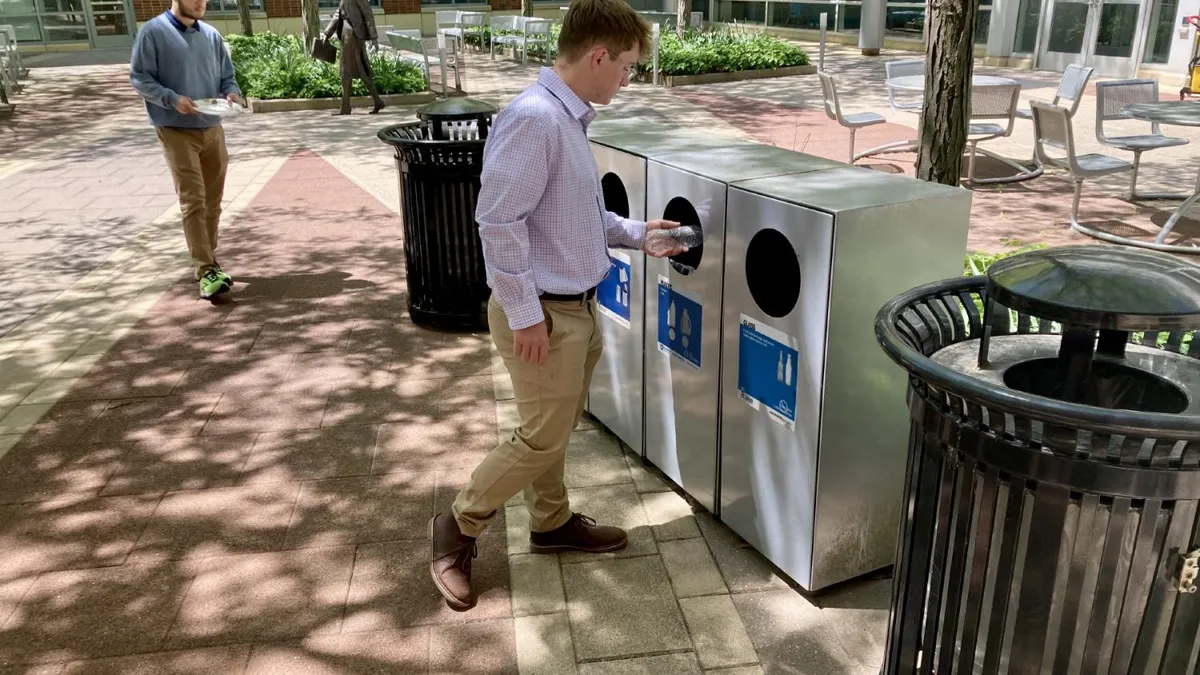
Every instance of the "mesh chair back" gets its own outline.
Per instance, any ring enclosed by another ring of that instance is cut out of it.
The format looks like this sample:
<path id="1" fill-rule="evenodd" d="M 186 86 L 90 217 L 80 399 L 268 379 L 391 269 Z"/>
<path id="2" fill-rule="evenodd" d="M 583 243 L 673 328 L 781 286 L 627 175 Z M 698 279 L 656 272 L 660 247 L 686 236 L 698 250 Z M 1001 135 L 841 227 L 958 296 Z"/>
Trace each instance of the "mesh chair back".
<path id="1" fill-rule="evenodd" d="M 1034 100 L 1030 102 L 1035 132 L 1035 147 L 1038 158 L 1044 163 L 1059 163 L 1048 156 L 1045 152 L 1045 146 L 1048 145 L 1065 151 L 1067 155 L 1066 164 L 1073 171 L 1075 167 L 1075 154 L 1072 128 L 1068 108 Z"/>
<path id="2" fill-rule="evenodd" d="M 979 86 L 971 88 L 971 104 L 970 116 L 971 120 L 982 119 L 1010 119 L 1015 117 L 1020 89 L 1020 85 Z"/>
<path id="3" fill-rule="evenodd" d="M 822 89 L 824 108 L 827 115 L 830 119 L 841 122 L 841 113 L 837 95 L 836 85 L 833 77 L 827 73 L 819 72 L 818 75 Z"/>
<path id="4" fill-rule="evenodd" d="M 1069 111 L 1073 117 L 1079 106 L 1088 82 L 1093 72 L 1093 68 L 1072 64 L 1065 69 L 1055 99 L 1055 103 L 1061 105 L 1064 100 L 1071 101 Z"/>
<path id="5" fill-rule="evenodd" d="M 1098 118 L 1101 121 L 1127 119 L 1123 113 L 1123 109 L 1130 104 L 1141 103 L 1158 102 L 1158 88 L 1157 81 L 1152 79 L 1101 82 L 1096 85 Z"/>
<path id="6" fill-rule="evenodd" d="M 886 79 L 892 79 L 898 77 L 924 75 L 925 69 L 925 59 L 906 59 L 886 62 L 885 67 Z"/>

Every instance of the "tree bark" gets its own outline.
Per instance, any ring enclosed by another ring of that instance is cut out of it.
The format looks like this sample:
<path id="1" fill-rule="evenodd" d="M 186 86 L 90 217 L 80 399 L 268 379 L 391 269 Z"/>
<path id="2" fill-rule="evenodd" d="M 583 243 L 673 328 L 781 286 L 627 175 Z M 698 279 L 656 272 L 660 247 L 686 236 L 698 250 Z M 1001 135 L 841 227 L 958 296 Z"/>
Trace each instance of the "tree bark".
<path id="1" fill-rule="evenodd" d="M 677 0 L 677 20 L 676 31 L 679 38 L 683 38 L 690 21 L 691 7 L 691 0 Z"/>
<path id="2" fill-rule="evenodd" d="M 253 29 L 250 11 L 249 0 L 238 0 L 237 4 L 239 16 L 241 23 L 242 31 L 245 36 L 253 36 Z"/>
<path id="3" fill-rule="evenodd" d="M 965 151 L 970 110 L 970 87 L 974 63 L 973 50 L 979 0 L 930 0 L 930 10 L 925 80 L 924 113 L 921 117 L 921 136 L 916 175 L 923 180 L 950 185 L 959 185 L 963 152 Z"/>
<path id="4" fill-rule="evenodd" d="M 309 53 L 315 40 L 321 37 L 323 28 L 320 24 L 320 19 L 318 11 L 317 0 L 301 0 L 301 7 L 304 24 L 304 35 L 303 35 L 305 51 Z"/>
<path id="5" fill-rule="evenodd" d="M 522 15 L 526 17 L 534 17 L 534 11 L 533 0 L 522 0 Z"/>

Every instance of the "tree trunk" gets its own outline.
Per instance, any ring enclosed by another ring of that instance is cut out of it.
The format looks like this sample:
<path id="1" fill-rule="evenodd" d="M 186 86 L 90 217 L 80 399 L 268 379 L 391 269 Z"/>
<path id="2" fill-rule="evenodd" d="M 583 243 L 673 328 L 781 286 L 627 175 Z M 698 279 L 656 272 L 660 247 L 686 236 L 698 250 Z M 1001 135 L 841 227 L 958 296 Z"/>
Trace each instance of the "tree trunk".
<path id="1" fill-rule="evenodd" d="M 311 48 L 315 40 L 321 37 L 323 27 L 320 24 L 320 19 L 318 11 L 317 0 L 301 0 L 301 6 L 303 21 L 303 35 L 305 50 L 307 52 L 311 52 Z"/>
<path id="2" fill-rule="evenodd" d="M 973 49 L 979 0 L 930 0 L 930 9 L 924 106 L 921 124 L 921 136 L 916 176 L 923 180 L 950 185 L 959 185 L 962 159 L 966 143 L 970 106 L 970 85 L 973 73 Z"/>
<path id="3" fill-rule="evenodd" d="M 677 0 L 677 22 L 676 31 L 679 38 L 683 38 L 690 21 L 691 7 L 691 0 Z"/>
<path id="4" fill-rule="evenodd" d="M 522 0 L 522 15 L 526 17 L 534 17 L 534 11 L 533 0 Z"/>
<path id="5" fill-rule="evenodd" d="M 253 36 L 253 29 L 250 11 L 249 0 L 238 0 L 237 4 L 240 21 L 241 21 L 242 31 L 245 36 Z"/>

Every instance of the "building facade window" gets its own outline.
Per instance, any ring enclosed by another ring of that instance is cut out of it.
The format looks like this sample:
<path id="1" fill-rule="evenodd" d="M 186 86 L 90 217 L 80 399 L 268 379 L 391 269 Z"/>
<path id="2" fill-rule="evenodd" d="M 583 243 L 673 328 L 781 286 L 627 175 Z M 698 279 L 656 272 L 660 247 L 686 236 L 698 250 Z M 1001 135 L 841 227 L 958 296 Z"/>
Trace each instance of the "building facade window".
<path id="1" fill-rule="evenodd" d="M 88 42 L 90 34 L 83 0 L 0 0 L 0 23 L 13 26 L 18 43 L 32 44 Z M 96 29 L 101 32 L 107 29 L 117 30 L 125 27 L 101 25 L 98 20 Z M 125 20 L 125 14 L 113 14 L 116 20 Z M 104 14 L 97 17 L 108 19 L 110 15 Z"/>
<path id="2" fill-rule="evenodd" d="M 1013 47 L 1013 52 L 1019 54 L 1033 54 L 1036 48 L 1038 31 L 1040 26 L 1042 0 L 1021 0 L 1019 7 L 1019 17 Z"/>
<path id="3" fill-rule="evenodd" d="M 862 6 L 861 1 L 855 0 L 841 2 L 833 0 L 827 2 L 771 2 L 767 25 L 780 27 L 815 30 L 820 30 L 820 14 L 827 14 L 827 30 L 832 32 L 855 33 L 860 29 Z"/>
<path id="4" fill-rule="evenodd" d="M 1171 48 L 1176 29 L 1179 6 L 1178 0 L 1155 0 L 1151 15 L 1144 57 L 1144 63 L 1165 64 L 1170 61 Z"/>
<path id="5" fill-rule="evenodd" d="M 207 0 L 207 7 L 206 11 L 210 13 L 238 13 L 238 4 L 237 0 Z M 253 11 L 263 11 L 263 0 L 248 0 L 249 4 L 249 8 Z"/>

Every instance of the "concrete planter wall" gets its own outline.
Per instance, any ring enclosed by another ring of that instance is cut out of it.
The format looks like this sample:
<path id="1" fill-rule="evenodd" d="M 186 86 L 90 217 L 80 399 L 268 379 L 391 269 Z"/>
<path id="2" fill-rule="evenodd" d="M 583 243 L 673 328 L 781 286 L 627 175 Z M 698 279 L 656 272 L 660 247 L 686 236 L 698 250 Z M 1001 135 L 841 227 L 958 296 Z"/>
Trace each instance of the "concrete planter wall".
<path id="1" fill-rule="evenodd" d="M 816 66 L 806 65 L 772 69 L 711 73 L 696 75 L 690 75 L 668 76 L 660 74 L 659 81 L 663 86 L 670 87 L 731 82 L 747 80 L 807 75 L 815 74 L 817 70 Z M 647 74 L 643 77 L 643 81 L 651 81 L 651 76 Z"/>
<path id="2" fill-rule="evenodd" d="M 319 98 L 317 99 L 277 99 L 271 100 L 249 99 L 250 112 L 258 113 L 304 111 L 319 110 L 332 110 L 340 107 L 340 98 Z M 415 94 L 399 94 L 385 95 L 381 97 L 388 106 L 397 106 L 421 104 L 432 102 L 436 99 L 435 93 L 427 91 Z M 352 106 L 356 108 L 369 108 L 374 103 L 370 97 L 351 97 Z"/>

